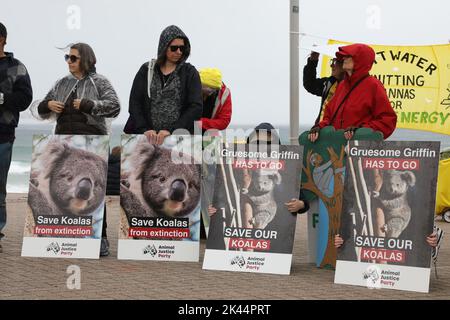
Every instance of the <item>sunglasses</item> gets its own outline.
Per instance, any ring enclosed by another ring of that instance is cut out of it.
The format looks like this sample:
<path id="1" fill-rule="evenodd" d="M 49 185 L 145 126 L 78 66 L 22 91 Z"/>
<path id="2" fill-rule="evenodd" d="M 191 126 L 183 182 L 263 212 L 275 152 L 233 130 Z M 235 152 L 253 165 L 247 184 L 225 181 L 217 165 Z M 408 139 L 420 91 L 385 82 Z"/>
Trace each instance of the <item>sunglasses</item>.
<path id="1" fill-rule="evenodd" d="M 81 57 L 73 55 L 69 55 L 68 54 L 64 55 L 65 62 L 66 61 L 71 60 L 69 61 L 73 63 L 75 62 L 79 59 L 81 59 Z"/>
<path id="2" fill-rule="evenodd" d="M 179 48 L 181 52 L 184 53 L 185 47 L 184 45 L 176 46 L 177 45 L 173 45 L 169 46 L 169 47 L 171 51 L 172 52 L 176 52 Z"/>
<path id="3" fill-rule="evenodd" d="M 338 64 L 342 64 L 344 62 L 340 60 L 338 60 L 335 58 L 334 58 L 330 60 L 330 66 L 332 67 Z"/>

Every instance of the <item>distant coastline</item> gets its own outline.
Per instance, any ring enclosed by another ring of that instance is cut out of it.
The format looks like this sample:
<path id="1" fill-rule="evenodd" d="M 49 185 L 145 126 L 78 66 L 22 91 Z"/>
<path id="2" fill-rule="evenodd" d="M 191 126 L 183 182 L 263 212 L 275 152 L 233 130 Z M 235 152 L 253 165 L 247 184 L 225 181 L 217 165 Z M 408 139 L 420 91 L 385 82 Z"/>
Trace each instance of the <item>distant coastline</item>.
<path id="1" fill-rule="evenodd" d="M 51 134 L 53 130 L 53 124 L 47 123 L 21 123 L 16 132 L 16 139 L 14 144 L 13 155 L 10 169 L 8 179 L 7 189 L 8 193 L 27 193 L 32 149 L 32 138 L 33 134 Z M 411 141 L 441 141 L 441 150 L 450 149 L 450 136 L 432 133 L 430 132 L 401 129 L 397 129 L 388 140 Z M 112 123 L 112 132 L 110 148 L 120 145 L 120 138 L 123 128 L 123 124 L 119 123 Z M 289 143 L 289 125 L 273 125 L 278 128 L 281 140 L 284 145 Z M 255 125 L 232 125 L 229 129 L 239 129 L 249 132 Z M 300 125 L 300 133 L 309 129 L 309 127 Z M 244 138 L 239 136 L 238 139 Z"/>

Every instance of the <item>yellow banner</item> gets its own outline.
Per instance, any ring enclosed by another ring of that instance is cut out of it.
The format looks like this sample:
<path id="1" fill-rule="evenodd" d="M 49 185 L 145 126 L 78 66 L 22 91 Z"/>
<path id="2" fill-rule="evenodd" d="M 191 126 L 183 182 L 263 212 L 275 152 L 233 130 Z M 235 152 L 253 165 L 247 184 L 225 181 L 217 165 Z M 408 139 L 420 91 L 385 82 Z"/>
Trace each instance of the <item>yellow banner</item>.
<path id="1" fill-rule="evenodd" d="M 439 163 L 438 182 L 437 186 L 436 201 L 436 213 L 440 214 L 449 209 L 450 209 L 450 186 L 448 182 L 450 175 L 450 157 L 449 159 L 441 160 Z"/>
<path id="2" fill-rule="evenodd" d="M 381 81 L 385 86 L 390 102 L 398 117 L 397 128 L 421 130 L 450 135 L 450 45 L 416 46 L 395 46 L 369 45 L 376 51 L 376 61 L 370 73 Z M 324 56 L 321 72 L 322 77 L 331 76 L 331 70 L 329 63 L 330 57 Z M 345 45 L 350 43 L 339 41 L 329 40 L 328 44 L 340 44 Z"/>

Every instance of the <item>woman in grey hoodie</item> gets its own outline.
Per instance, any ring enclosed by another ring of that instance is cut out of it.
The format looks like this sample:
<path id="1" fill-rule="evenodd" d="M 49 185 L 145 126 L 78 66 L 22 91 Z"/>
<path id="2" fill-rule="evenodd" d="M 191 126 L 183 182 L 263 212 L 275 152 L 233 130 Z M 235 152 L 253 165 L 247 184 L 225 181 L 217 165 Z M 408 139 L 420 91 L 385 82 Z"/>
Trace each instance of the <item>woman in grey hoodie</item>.
<path id="1" fill-rule="evenodd" d="M 31 111 L 39 120 L 56 119 L 55 134 L 78 135 L 105 135 L 110 134 L 110 122 L 120 114 L 120 107 L 119 100 L 115 91 L 110 82 L 103 76 L 96 73 L 96 58 L 93 50 L 87 43 L 77 43 L 70 46 L 70 53 L 65 55 L 65 59 L 68 64 L 70 74 L 57 81 L 56 83 L 43 100 L 34 102 Z M 105 256 L 109 254 L 109 245 L 106 232 L 107 225 L 106 220 L 106 206 L 105 204 L 100 255 Z"/>
<path id="2" fill-rule="evenodd" d="M 97 73 L 95 68 L 96 58 L 93 50 L 88 44 L 82 43 L 78 43 L 70 46 L 70 53 L 64 56 L 67 62 L 70 74 L 57 81 L 50 91 L 47 94 L 44 99 L 33 103 L 32 109 L 33 114 L 39 119 L 56 119 L 56 123 L 55 134 L 67 134 L 72 135 L 80 134 L 105 135 L 110 133 L 110 121 L 119 115 L 120 109 L 119 100 L 115 91 L 110 82 L 103 76 Z"/>

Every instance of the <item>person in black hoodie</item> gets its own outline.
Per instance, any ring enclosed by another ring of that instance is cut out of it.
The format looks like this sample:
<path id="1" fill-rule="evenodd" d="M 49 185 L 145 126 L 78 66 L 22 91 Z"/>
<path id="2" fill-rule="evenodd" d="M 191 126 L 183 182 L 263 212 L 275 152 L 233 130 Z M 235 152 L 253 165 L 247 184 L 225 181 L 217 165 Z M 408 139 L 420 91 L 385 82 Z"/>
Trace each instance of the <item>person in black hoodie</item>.
<path id="1" fill-rule="evenodd" d="M 10 53 L 4 51 L 7 37 L 7 28 L 0 22 L 0 241 L 3 236 L 2 230 L 6 223 L 7 218 L 6 207 L 6 193 L 7 177 L 11 162 L 13 144 L 15 137 L 15 130 L 19 121 L 19 113 L 25 110 L 30 104 L 32 100 L 32 91 L 31 82 L 26 67 Z M 0 243 L 0 252 L 2 252 L 2 247 Z"/>
<path id="2" fill-rule="evenodd" d="M 303 70 L 303 87 L 310 93 L 321 97 L 321 103 L 319 112 L 314 124 L 316 125 L 321 121 L 327 104 L 333 96 L 336 90 L 338 84 L 344 77 L 345 73 L 343 69 L 343 61 L 338 60 L 335 58 L 330 61 L 332 72 L 330 77 L 317 78 L 317 68 L 319 57 L 319 53 L 315 52 L 312 52 Z"/>
<path id="3" fill-rule="evenodd" d="M 247 139 L 247 143 L 258 143 L 277 144 L 281 144 L 281 140 L 277 132 L 271 123 L 262 123 L 257 126 Z M 309 209 L 309 202 L 305 198 L 301 189 L 298 199 L 293 199 L 285 204 L 290 212 L 299 214 L 307 212 Z"/>
<path id="4" fill-rule="evenodd" d="M 120 173 L 121 147 L 116 145 L 112 150 L 108 160 L 108 171 L 107 180 L 106 195 L 120 195 Z"/>
<path id="5" fill-rule="evenodd" d="M 120 163 L 121 147 L 117 146 L 112 149 L 108 159 L 108 169 L 107 178 L 106 195 L 112 196 L 111 195 L 115 196 L 120 195 Z M 109 255 L 109 243 L 106 232 L 107 228 L 107 222 L 106 215 L 107 207 L 106 209 L 106 202 L 104 206 L 105 217 L 103 222 L 102 231 L 101 256 L 105 256 Z"/>
<path id="6" fill-rule="evenodd" d="M 194 122 L 200 120 L 202 113 L 202 89 L 199 74 L 195 67 L 186 62 L 190 54 L 191 47 L 189 39 L 180 28 L 172 25 L 163 30 L 160 37 L 158 49 L 158 58 L 142 65 L 134 79 L 129 100 L 129 110 L 130 116 L 124 130 L 126 133 L 145 134 L 151 143 L 162 144 L 165 138 L 178 129 L 185 129 L 192 134 L 194 130 Z"/>
<path id="7" fill-rule="evenodd" d="M 247 138 L 247 144 L 255 143 L 260 144 L 264 143 L 269 144 L 281 144 L 281 140 L 277 132 L 273 126 L 269 123 L 261 123 L 253 130 Z M 309 203 L 306 199 L 301 189 L 298 199 L 292 199 L 285 204 L 289 212 L 296 214 L 301 214 L 307 212 L 309 209 Z M 218 211 L 211 204 L 208 208 L 209 215 L 213 215 Z"/>
<path id="8" fill-rule="evenodd" d="M 247 144 L 277 144 L 281 145 L 281 140 L 275 128 L 269 123 L 261 123 L 253 130 L 247 138 Z M 307 212 L 309 209 L 309 203 L 305 198 L 301 189 L 300 191 L 298 200 L 294 198 L 285 204 L 289 212 L 293 214 L 301 214 Z M 245 201 L 251 179 L 246 170 L 244 170 L 243 177 L 243 188 L 241 188 L 242 196 L 241 201 Z M 281 214 L 277 214 L 273 220 L 267 225 L 267 229 L 275 229 L 284 224 L 282 220 L 286 217 Z M 211 238 L 210 243 L 218 244 L 216 249 L 226 249 L 222 243 L 223 235 L 219 231 L 218 233 L 210 235 Z M 273 240 L 271 243 L 271 248 L 277 248 L 283 252 L 286 248 L 283 243 L 287 239 L 283 237 L 279 237 L 277 241 Z M 210 228 L 214 228 L 216 230 L 221 230 L 224 222 L 223 218 L 220 216 L 211 220 Z M 222 195 L 216 193 L 212 202 L 216 205 L 223 202 Z M 217 213 L 217 208 L 212 205 L 208 205 L 208 213 L 211 217 Z M 253 228 L 244 222 L 243 228 Z M 250 217 L 246 217 L 242 219 L 245 220 Z M 220 179 L 220 176 L 215 178 Z"/>

